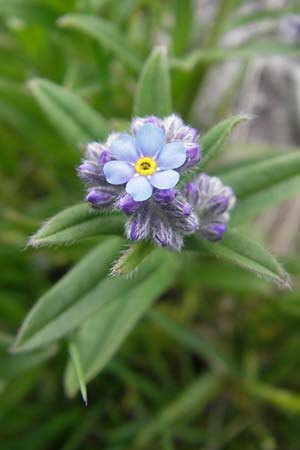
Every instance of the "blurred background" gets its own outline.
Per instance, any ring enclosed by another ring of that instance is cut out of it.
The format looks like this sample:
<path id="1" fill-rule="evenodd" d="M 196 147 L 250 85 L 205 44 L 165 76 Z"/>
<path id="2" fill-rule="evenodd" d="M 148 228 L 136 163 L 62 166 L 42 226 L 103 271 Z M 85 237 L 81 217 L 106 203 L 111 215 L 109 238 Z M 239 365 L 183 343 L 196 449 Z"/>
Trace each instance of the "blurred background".
<path id="1" fill-rule="evenodd" d="M 300 269 L 299 240 L 300 206 L 299 194 L 263 214 L 247 227 L 270 247 L 292 276 L 293 291 L 283 291 L 239 269 L 217 261 L 205 259 L 200 272 L 182 271 L 176 284 L 147 314 L 123 343 L 104 369 L 89 385 L 89 406 L 85 407 L 79 396 L 69 398 L 65 395 L 63 377 L 67 356 L 66 344 L 34 355 L 13 357 L 8 351 L 23 319 L 37 299 L 78 261 L 97 240 L 90 239 L 68 248 L 31 250 L 25 248 L 28 238 L 44 220 L 64 208 L 82 201 L 84 193 L 75 173 L 85 136 L 78 135 L 73 141 L 63 130 L 70 111 L 64 111 L 64 116 L 50 119 L 41 107 L 45 101 L 37 91 L 32 80 L 43 78 L 67 89 L 104 117 L 112 128 L 123 129 L 129 121 L 140 68 L 155 45 L 167 46 L 170 57 L 174 110 L 202 133 L 215 123 L 232 114 L 243 112 L 254 115 L 254 119 L 235 130 L 222 155 L 211 167 L 211 173 L 220 173 L 222 166 L 251 157 L 254 161 L 300 148 L 300 0 L 0 0 L 0 269 L 0 446 L 6 450 L 73 450 L 82 448 L 108 450 L 138 449 L 187 450 L 300 450 L 300 444 L 300 301 L 299 278 Z M 101 21 L 76 21 L 76 16 L 84 14 Z"/>

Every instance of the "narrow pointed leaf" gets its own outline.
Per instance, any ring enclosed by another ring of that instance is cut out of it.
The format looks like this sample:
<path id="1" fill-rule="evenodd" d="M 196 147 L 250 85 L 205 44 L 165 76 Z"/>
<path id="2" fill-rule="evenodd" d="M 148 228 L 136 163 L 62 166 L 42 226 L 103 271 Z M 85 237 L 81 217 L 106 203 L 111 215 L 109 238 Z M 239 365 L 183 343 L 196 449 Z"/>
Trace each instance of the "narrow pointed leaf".
<path id="1" fill-rule="evenodd" d="M 49 327 L 53 321 L 69 311 L 77 303 L 105 278 L 110 266 L 122 248 L 124 242 L 119 238 L 110 238 L 99 245 L 89 253 L 54 286 L 39 299 L 25 319 L 18 335 L 15 347 L 24 345 L 42 331 L 45 327 Z M 32 346 L 37 346 L 40 342 L 37 338 Z M 62 333 L 58 330 L 55 334 L 59 335 Z"/>
<path id="2" fill-rule="evenodd" d="M 68 244 L 73 243 L 81 239 L 93 236 L 102 235 L 118 235 L 122 234 L 123 222 L 123 217 L 119 214 L 110 214 L 99 212 L 92 210 L 88 204 L 84 203 L 69 208 L 59 213 L 44 224 L 36 234 L 32 236 L 29 242 L 30 246 L 36 247 L 61 244 Z"/>
<path id="3" fill-rule="evenodd" d="M 1 334 L 0 339 L 0 379 L 9 379 L 20 376 L 34 368 L 42 364 L 55 354 L 55 348 L 49 348 L 31 352 L 25 355 L 16 355 L 11 353 L 9 349 L 13 342 L 14 337 Z"/>
<path id="4" fill-rule="evenodd" d="M 194 236 L 190 238 L 188 244 L 190 249 L 202 252 L 214 257 L 223 259 L 256 274 L 262 278 L 273 282 L 282 287 L 289 287 L 289 276 L 271 253 L 258 243 L 247 236 L 234 230 L 229 230 L 222 241 L 218 243 L 211 243 L 200 239 Z"/>
<path id="5" fill-rule="evenodd" d="M 88 381 L 95 377 L 106 365 L 119 348 L 126 337 L 146 312 L 154 301 L 170 286 L 175 279 L 178 267 L 178 263 L 172 256 L 161 251 L 156 250 L 151 258 L 155 266 L 154 271 L 139 279 L 128 293 L 124 292 L 119 298 L 98 312 L 83 325 L 77 337 L 81 360 L 86 379 Z M 65 388 L 68 395 L 73 395 L 77 391 L 78 387 L 74 370 L 70 364 L 67 368 L 65 380 Z"/>
<path id="6" fill-rule="evenodd" d="M 102 251 L 100 246 L 82 261 L 54 287 L 41 298 L 26 318 L 18 336 L 14 349 L 16 351 L 26 351 L 47 345 L 68 334 L 83 323 L 100 309 L 119 298 L 123 298 L 142 281 L 156 269 L 158 263 L 157 259 L 149 258 L 140 265 L 140 270 L 129 279 L 124 277 L 112 278 L 106 276 L 122 245 L 122 240 L 114 238 L 102 244 Z"/>
<path id="7" fill-rule="evenodd" d="M 29 82 L 29 86 L 40 107 L 50 122 L 65 141 L 76 148 L 81 143 L 85 143 L 91 140 L 98 140 L 105 137 L 109 131 L 109 126 L 105 119 L 98 113 L 94 110 L 76 94 L 63 87 L 44 79 L 34 79 Z"/>
<path id="8" fill-rule="evenodd" d="M 133 244 L 123 253 L 115 264 L 112 269 L 112 275 L 128 275 L 132 273 L 139 265 L 154 249 L 153 245 L 147 241 L 143 240 Z"/>
<path id="9" fill-rule="evenodd" d="M 76 375 L 76 377 L 82 397 L 86 406 L 87 406 L 88 401 L 87 396 L 87 390 L 86 386 L 84 373 L 82 367 L 80 356 L 77 344 L 73 341 L 75 340 L 70 339 L 68 346 L 68 347 L 70 358 L 74 372 Z"/>
<path id="10" fill-rule="evenodd" d="M 130 48 L 126 41 L 126 37 L 116 26 L 116 25 L 102 18 L 86 14 L 69 14 L 60 18 L 58 22 L 60 27 L 76 29 L 88 35 L 99 42 L 101 46 L 112 52 L 116 58 L 127 66 L 136 71 L 140 70 L 141 64 L 139 59 Z"/>
<path id="11" fill-rule="evenodd" d="M 171 87 L 166 49 L 163 47 L 157 47 L 151 53 L 142 70 L 138 84 L 134 107 L 134 116 L 141 116 L 154 115 L 160 117 L 164 117 L 172 112 Z"/>
<path id="12" fill-rule="evenodd" d="M 251 59 L 259 57 L 269 57 L 277 55 L 288 56 L 300 56 L 300 50 L 297 46 L 283 42 L 269 41 L 264 41 L 260 40 L 260 41 L 237 48 L 213 48 L 196 50 L 182 58 L 175 58 L 171 60 L 171 67 L 183 71 L 191 71 L 200 63 L 216 63 L 229 60 L 242 60 Z"/>
<path id="13" fill-rule="evenodd" d="M 237 115 L 224 120 L 216 125 L 200 138 L 200 143 L 202 147 L 202 152 L 201 159 L 198 165 L 181 178 L 180 184 L 182 185 L 191 179 L 199 173 L 203 172 L 204 168 L 209 161 L 216 155 L 232 131 L 238 124 L 251 118 L 249 115 Z"/>
<path id="14" fill-rule="evenodd" d="M 248 220 L 263 212 L 269 207 L 276 205 L 294 193 L 299 192 L 300 184 L 300 156 L 299 152 L 294 152 L 287 155 L 282 155 L 263 161 L 254 163 L 232 171 L 222 175 L 222 180 L 233 188 L 238 201 L 232 216 L 232 223 L 237 224 Z"/>

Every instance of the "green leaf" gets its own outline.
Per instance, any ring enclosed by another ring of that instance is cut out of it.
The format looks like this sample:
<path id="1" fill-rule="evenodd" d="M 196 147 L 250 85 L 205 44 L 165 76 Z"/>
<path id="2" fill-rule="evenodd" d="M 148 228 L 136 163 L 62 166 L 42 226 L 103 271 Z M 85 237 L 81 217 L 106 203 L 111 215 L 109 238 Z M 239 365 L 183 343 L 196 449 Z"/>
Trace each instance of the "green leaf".
<path id="1" fill-rule="evenodd" d="M 66 320 L 65 324 L 58 322 L 62 328 L 54 328 L 60 317 L 68 317 L 72 312 L 72 308 L 76 310 L 76 305 L 84 303 L 84 298 L 96 287 L 101 286 L 101 281 L 105 278 L 110 266 L 122 248 L 124 242 L 119 238 L 111 238 L 103 242 L 90 252 L 54 286 L 39 299 L 25 319 L 18 335 L 15 347 L 34 348 L 65 334 L 64 331 L 73 328 Z M 52 334 L 50 332 L 44 337 L 46 329 L 54 330 Z M 74 318 L 74 322 L 81 320 L 80 316 Z M 97 301 L 101 307 L 101 295 Z"/>
<path id="2" fill-rule="evenodd" d="M 294 393 L 287 390 L 275 387 L 256 381 L 246 381 L 245 384 L 246 390 L 253 396 L 277 408 L 281 411 L 287 413 L 300 414 L 300 397 L 298 393 Z"/>
<path id="3" fill-rule="evenodd" d="M 222 175 L 222 181 L 232 187 L 237 197 L 238 201 L 232 216 L 232 223 L 237 224 L 248 220 L 263 212 L 269 207 L 276 205 L 294 193 L 298 192 L 300 187 L 300 156 L 299 152 L 294 152 L 287 155 L 283 155 L 251 164 L 232 171 Z"/>
<path id="4" fill-rule="evenodd" d="M 275 258 L 261 245 L 247 236 L 234 230 L 229 230 L 222 241 L 218 243 L 212 243 L 200 239 L 193 235 L 187 242 L 190 249 L 202 252 L 214 257 L 223 259 L 254 273 L 264 279 L 274 282 L 280 286 L 286 288 L 290 286 L 288 274 L 284 270 Z"/>
<path id="5" fill-rule="evenodd" d="M 178 262 L 173 256 L 163 251 L 156 250 L 150 258 L 155 269 L 147 275 L 139 278 L 128 293 L 124 292 L 121 296 L 112 303 L 103 308 L 84 324 L 80 330 L 77 337 L 77 341 L 81 359 L 86 381 L 88 381 L 95 377 L 107 364 L 119 348 L 124 340 L 156 299 L 169 287 L 176 277 Z M 68 395 L 74 395 L 78 388 L 78 385 L 73 367 L 69 364 L 67 368 L 65 380 L 65 388 Z"/>
<path id="6" fill-rule="evenodd" d="M 100 235 L 118 235 L 122 234 L 123 222 L 123 217 L 119 214 L 110 214 L 96 211 L 91 209 L 87 203 L 83 203 L 66 209 L 56 215 L 44 224 L 36 234 L 32 236 L 29 242 L 30 246 L 36 247 L 61 244 L 70 244 L 84 238 Z"/>
<path id="7" fill-rule="evenodd" d="M 219 123 L 212 128 L 200 139 L 200 143 L 202 147 L 202 154 L 201 159 L 198 165 L 186 175 L 182 177 L 180 183 L 181 185 L 185 183 L 192 178 L 198 173 L 202 172 L 204 167 L 217 153 L 221 148 L 226 139 L 237 125 L 243 121 L 251 119 L 251 116 L 247 115 L 241 114 L 229 118 Z"/>
<path id="8" fill-rule="evenodd" d="M 105 119 L 100 114 L 95 111 L 76 94 L 63 87 L 44 79 L 34 79 L 29 82 L 29 86 L 38 103 L 48 119 L 65 141 L 73 146 L 77 146 L 81 143 L 85 143 L 94 139 L 98 140 L 104 138 L 109 131 L 109 126 Z"/>
<path id="9" fill-rule="evenodd" d="M 152 52 L 146 62 L 141 73 L 137 88 L 137 90 L 134 107 L 134 115 L 144 117 L 142 116 L 153 115 L 160 117 L 166 116 L 172 112 L 171 87 L 168 65 L 167 53 L 165 47 L 156 47 Z"/>
<path id="10" fill-rule="evenodd" d="M 157 259 L 149 258 L 140 265 L 140 270 L 129 279 L 124 277 L 112 278 L 105 277 L 121 249 L 123 244 L 122 239 L 112 238 L 103 243 L 92 252 L 73 269 L 58 283 L 40 299 L 26 318 L 20 331 L 15 346 L 15 351 L 25 351 L 44 346 L 68 334 L 99 310 L 111 302 L 119 298 L 123 298 L 143 280 L 157 268 Z"/>
<path id="11" fill-rule="evenodd" d="M 96 40 L 105 48 L 113 53 L 117 59 L 121 61 L 125 65 L 136 71 L 140 70 L 141 64 L 139 59 L 130 48 L 126 42 L 126 38 L 118 28 L 112 23 L 102 18 L 86 14 L 69 14 L 60 18 L 58 21 L 59 26 L 66 28 L 70 28 L 80 30 Z"/>
<path id="12" fill-rule="evenodd" d="M 143 240 L 133 244 L 127 249 L 125 251 L 120 257 L 113 267 L 111 271 L 112 275 L 128 275 L 132 273 L 139 265 L 154 249 L 153 245 L 147 241 Z"/>
<path id="13" fill-rule="evenodd" d="M 40 23 L 43 25 L 53 25 L 54 22 L 57 16 L 57 14 L 53 8 L 48 5 L 44 5 L 37 0 L 0 0 L 0 16 L 3 16 L 7 18 L 14 17 L 20 18 L 26 22 L 34 24 Z"/>
<path id="14" fill-rule="evenodd" d="M 300 51 L 299 47 L 284 42 L 268 41 L 262 41 L 260 40 L 254 43 L 238 48 L 217 48 L 201 49 L 193 51 L 191 54 L 183 58 L 176 58 L 171 61 L 171 68 L 178 69 L 184 71 L 191 71 L 200 63 L 216 63 L 228 60 L 232 60 L 251 59 L 259 57 L 267 57 L 276 55 L 289 56 L 300 56 Z"/>
<path id="15" fill-rule="evenodd" d="M 202 148 L 202 156 L 200 166 L 202 168 L 207 164 L 209 160 L 216 156 L 216 154 L 220 149 L 222 145 L 235 127 L 242 122 L 251 119 L 252 117 L 244 114 L 240 114 L 229 118 L 219 123 L 209 130 L 200 140 Z"/>
<path id="16" fill-rule="evenodd" d="M 84 374 L 82 367 L 81 360 L 78 348 L 77 343 L 70 339 L 68 346 L 69 353 L 72 364 L 73 369 L 76 376 L 77 382 L 79 386 L 82 397 L 86 406 L 87 406 L 88 402 L 87 395 L 87 391 L 85 379 Z"/>
<path id="17" fill-rule="evenodd" d="M 133 447 L 139 449 L 148 448 L 150 443 L 156 435 L 162 433 L 167 429 L 177 423 L 181 424 L 194 414 L 198 415 L 219 392 L 221 385 L 220 380 L 214 375 L 206 373 L 192 382 L 178 394 L 177 398 L 176 398 L 163 408 L 154 419 L 144 426 L 143 429 L 137 437 Z"/>
<path id="18" fill-rule="evenodd" d="M 1 334 L 0 339 L 0 378 L 5 379 L 10 379 L 17 376 L 22 375 L 26 372 L 40 365 L 53 356 L 55 352 L 55 348 L 44 349 L 32 352 L 25 355 L 17 355 L 9 353 L 9 348 L 13 342 L 13 337 Z"/>

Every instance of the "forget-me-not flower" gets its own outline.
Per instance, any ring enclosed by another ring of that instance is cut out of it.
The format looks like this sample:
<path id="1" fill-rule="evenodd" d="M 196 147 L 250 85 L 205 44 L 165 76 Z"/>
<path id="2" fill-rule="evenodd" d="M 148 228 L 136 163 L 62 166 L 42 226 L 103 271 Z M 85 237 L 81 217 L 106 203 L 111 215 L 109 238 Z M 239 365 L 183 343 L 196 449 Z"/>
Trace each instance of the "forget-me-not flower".
<path id="1" fill-rule="evenodd" d="M 155 245 L 180 250 L 185 236 L 199 232 L 202 239 L 217 240 L 223 236 L 229 216 L 229 211 L 233 204 L 228 191 L 218 184 L 217 179 L 205 175 L 186 185 L 184 189 L 178 189 L 177 184 L 182 173 L 194 166 L 200 161 L 201 149 L 197 130 L 185 124 L 179 116 L 173 114 L 163 119 L 152 116 L 134 119 L 131 124 L 130 133 L 111 133 L 104 143 L 94 142 L 87 144 L 83 162 L 78 168 L 78 175 L 87 187 L 86 199 L 93 208 L 122 211 L 127 217 L 125 224 L 125 236 L 131 240 L 150 239 Z"/>
<path id="2" fill-rule="evenodd" d="M 114 160 L 106 162 L 102 169 L 107 182 L 113 185 L 121 185 L 126 183 L 126 192 L 131 195 L 134 201 L 144 201 L 149 199 L 153 193 L 153 187 L 162 190 L 171 189 L 178 183 L 180 176 L 178 171 L 174 170 L 182 166 L 187 159 L 186 150 L 183 144 L 179 141 L 166 143 L 165 136 L 165 131 L 160 127 L 152 123 L 145 123 L 138 129 L 135 138 L 126 133 L 120 134 L 118 138 L 111 143 L 110 152 Z"/>

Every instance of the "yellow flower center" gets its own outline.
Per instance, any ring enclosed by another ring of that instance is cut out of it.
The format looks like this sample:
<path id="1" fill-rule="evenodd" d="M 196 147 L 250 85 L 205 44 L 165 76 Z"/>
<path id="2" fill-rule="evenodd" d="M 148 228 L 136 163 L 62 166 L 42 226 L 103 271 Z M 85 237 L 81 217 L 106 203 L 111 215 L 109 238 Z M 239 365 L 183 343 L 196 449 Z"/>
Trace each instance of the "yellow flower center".
<path id="1" fill-rule="evenodd" d="M 135 164 L 135 171 L 139 174 L 145 176 L 151 175 L 152 173 L 156 171 L 157 167 L 155 160 L 149 157 L 143 157 L 139 159 L 138 159 L 136 163 Z"/>

